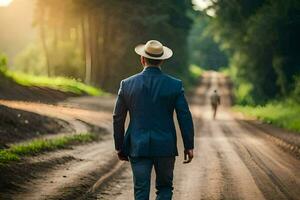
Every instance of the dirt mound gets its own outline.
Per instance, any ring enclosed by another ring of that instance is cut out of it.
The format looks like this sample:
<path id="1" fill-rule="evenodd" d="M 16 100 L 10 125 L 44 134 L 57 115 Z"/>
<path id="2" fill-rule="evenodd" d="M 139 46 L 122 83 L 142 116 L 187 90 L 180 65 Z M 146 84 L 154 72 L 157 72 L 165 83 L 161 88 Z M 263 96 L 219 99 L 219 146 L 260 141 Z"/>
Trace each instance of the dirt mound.
<path id="1" fill-rule="evenodd" d="M 79 95 L 77 95 L 69 92 L 65 92 L 48 88 L 44 87 L 27 87 L 20 85 L 16 83 L 12 80 L 8 78 L 4 77 L 0 72 L 0 99 L 13 100 L 33 101 L 37 101 L 47 103 L 55 103 L 66 99 L 69 97 L 74 97 Z"/>
<path id="2" fill-rule="evenodd" d="M 36 137 L 46 134 L 53 134 L 63 132 L 68 132 L 72 131 L 69 127 L 67 122 L 57 119 L 55 119 L 33 113 L 11 108 L 1 105 L 0 106 L 0 148 L 5 148 L 6 144 Z"/>

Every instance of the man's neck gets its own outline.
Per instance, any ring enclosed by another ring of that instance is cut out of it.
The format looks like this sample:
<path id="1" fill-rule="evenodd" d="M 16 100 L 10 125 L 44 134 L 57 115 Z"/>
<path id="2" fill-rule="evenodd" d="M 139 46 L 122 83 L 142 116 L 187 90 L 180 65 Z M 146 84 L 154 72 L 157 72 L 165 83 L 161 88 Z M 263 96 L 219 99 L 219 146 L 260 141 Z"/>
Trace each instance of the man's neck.
<path id="1" fill-rule="evenodd" d="M 162 68 L 160 66 L 152 65 L 145 65 L 144 68 L 145 69 L 149 67 L 156 67 L 160 69 Z"/>

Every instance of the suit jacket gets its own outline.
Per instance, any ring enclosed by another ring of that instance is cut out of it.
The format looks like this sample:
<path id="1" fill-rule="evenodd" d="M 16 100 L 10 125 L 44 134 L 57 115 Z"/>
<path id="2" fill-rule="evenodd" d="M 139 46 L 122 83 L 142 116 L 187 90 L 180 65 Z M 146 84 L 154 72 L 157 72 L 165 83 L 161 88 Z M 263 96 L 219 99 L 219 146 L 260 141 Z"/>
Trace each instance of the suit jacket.
<path id="1" fill-rule="evenodd" d="M 173 117 L 174 109 L 176 112 L 185 149 L 194 149 L 194 131 L 192 118 L 184 93 L 182 82 L 179 80 L 163 73 L 158 67 L 147 67 L 140 73 L 121 81 L 115 106 L 113 116 L 114 137 L 116 150 L 122 151 L 125 155 L 129 155 L 133 157 L 148 156 L 178 156 L 176 132 Z M 125 134 L 125 120 L 129 110 L 130 122 Z"/>

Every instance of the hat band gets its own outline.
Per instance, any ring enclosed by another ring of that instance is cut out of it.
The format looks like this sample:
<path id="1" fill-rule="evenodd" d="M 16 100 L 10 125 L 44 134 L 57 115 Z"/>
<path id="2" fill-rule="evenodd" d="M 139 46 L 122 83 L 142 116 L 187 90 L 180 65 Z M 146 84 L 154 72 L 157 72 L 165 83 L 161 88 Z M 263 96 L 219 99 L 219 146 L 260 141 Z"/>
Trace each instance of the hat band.
<path id="1" fill-rule="evenodd" d="M 145 50 L 145 53 L 150 56 L 153 57 L 160 57 L 165 53 L 163 52 L 159 54 L 154 54 L 150 53 Z"/>

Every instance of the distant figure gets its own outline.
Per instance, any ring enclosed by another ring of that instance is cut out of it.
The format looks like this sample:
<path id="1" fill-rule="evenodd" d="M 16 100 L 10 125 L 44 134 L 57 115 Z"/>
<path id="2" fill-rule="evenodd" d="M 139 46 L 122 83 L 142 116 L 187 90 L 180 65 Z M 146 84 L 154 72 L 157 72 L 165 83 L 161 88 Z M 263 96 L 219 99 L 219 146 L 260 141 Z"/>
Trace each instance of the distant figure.
<path id="1" fill-rule="evenodd" d="M 182 81 L 166 74 L 161 71 L 161 66 L 164 61 L 172 56 L 172 50 L 164 46 L 159 41 L 151 40 L 144 44 L 139 45 L 135 48 L 135 52 L 140 56 L 141 63 L 143 67 L 143 71 L 126 79 L 121 81 L 113 116 L 115 148 L 119 159 L 125 161 L 130 161 L 133 174 L 134 186 L 134 200 L 149 200 L 151 173 L 153 166 L 157 177 L 156 178 L 157 200 L 171 200 L 173 192 L 173 174 L 175 159 L 178 154 L 175 124 L 173 120 L 173 112 L 176 111 L 177 117 L 179 124 L 184 145 L 184 153 L 185 163 L 191 162 L 193 158 L 194 140 L 194 131 L 192 117 L 184 93 Z M 130 121 L 129 126 L 125 133 L 124 125 L 127 113 L 129 111 Z"/>
<path id="2" fill-rule="evenodd" d="M 217 118 L 216 117 L 217 109 L 220 104 L 220 97 L 217 91 L 218 90 L 214 90 L 213 94 L 210 96 L 211 105 L 213 110 L 213 119 Z"/>

